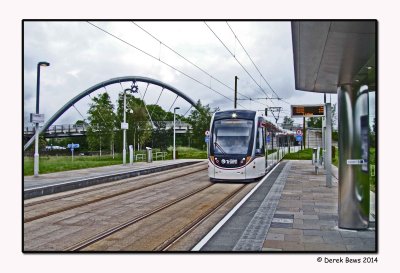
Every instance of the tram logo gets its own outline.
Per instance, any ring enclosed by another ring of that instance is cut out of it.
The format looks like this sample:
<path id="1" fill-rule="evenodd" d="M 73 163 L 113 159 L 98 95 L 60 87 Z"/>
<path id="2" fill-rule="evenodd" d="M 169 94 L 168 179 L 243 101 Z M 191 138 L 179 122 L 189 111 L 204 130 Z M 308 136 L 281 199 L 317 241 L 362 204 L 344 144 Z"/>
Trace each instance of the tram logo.
<path id="1" fill-rule="evenodd" d="M 235 165 L 238 164 L 238 160 L 236 159 L 222 159 L 221 162 L 223 164 L 231 165 Z"/>

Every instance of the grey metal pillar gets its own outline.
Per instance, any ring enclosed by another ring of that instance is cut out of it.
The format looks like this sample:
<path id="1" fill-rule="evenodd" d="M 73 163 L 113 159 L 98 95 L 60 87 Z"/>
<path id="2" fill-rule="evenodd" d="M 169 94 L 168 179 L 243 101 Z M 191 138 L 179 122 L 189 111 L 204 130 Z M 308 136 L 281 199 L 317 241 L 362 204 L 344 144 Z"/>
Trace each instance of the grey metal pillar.
<path id="1" fill-rule="evenodd" d="M 326 117 L 322 117 L 322 148 L 323 166 L 325 170 L 326 168 L 326 163 L 325 165 L 326 159 Z M 325 114 L 326 112 L 326 105 L 325 107 Z"/>
<path id="2" fill-rule="evenodd" d="M 322 118 L 322 147 L 323 165 L 324 169 L 326 169 L 326 135 L 326 107 L 325 109 L 325 116 L 323 117 Z M 326 106 L 326 93 L 324 93 L 324 103 Z"/>
<path id="3" fill-rule="evenodd" d="M 325 135 L 324 133 L 325 139 L 324 143 L 325 147 L 325 152 L 324 163 L 326 171 L 326 186 L 330 188 L 331 186 L 332 188 L 332 168 L 331 164 L 332 160 L 332 153 L 331 149 L 332 145 L 332 123 L 331 104 L 326 102 L 325 107 L 325 119 L 326 117 L 325 123 L 326 127 L 322 129 L 325 130 Z"/>
<path id="4" fill-rule="evenodd" d="M 338 101 L 339 159 L 339 227 L 349 229 L 364 229 L 368 228 L 369 222 L 369 189 L 370 191 L 369 182 L 368 157 L 369 151 L 368 134 L 369 130 L 368 105 L 368 86 L 363 86 L 359 87 L 350 85 L 344 85 L 338 88 Z"/>
<path id="5" fill-rule="evenodd" d="M 122 130 L 123 128 L 123 165 L 126 165 L 126 90 L 124 90 L 123 105 L 123 122 L 124 124 Z"/>

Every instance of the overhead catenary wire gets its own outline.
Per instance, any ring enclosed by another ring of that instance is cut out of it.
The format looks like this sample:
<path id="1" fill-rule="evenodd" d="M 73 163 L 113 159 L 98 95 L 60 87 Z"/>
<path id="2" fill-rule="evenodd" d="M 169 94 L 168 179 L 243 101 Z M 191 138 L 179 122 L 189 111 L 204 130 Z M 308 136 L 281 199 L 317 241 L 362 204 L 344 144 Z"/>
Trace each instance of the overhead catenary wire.
<path id="1" fill-rule="evenodd" d="M 235 41 L 237 40 L 240 45 L 252 63 L 258 72 L 265 82 L 269 87 L 273 93 L 277 96 L 277 99 L 282 100 L 275 91 L 269 83 L 265 78 L 259 69 L 257 65 L 256 65 L 251 57 L 241 42 L 236 34 L 233 30 L 232 28 L 226 20 L 226 23 L 234 36 L 235 36 Z M 235 44 L 236 46 L 236 43 Z"/>
<path id="2" fill-rule="evenodd" d="M 163 45 L 168 49 L 183 59 L 187 62 L 195 67 L 201 71 L 205 74 L 210 77 L 210 88 L 211 86 L 211 78 L 219 83 L 232 91 L 236 91 L 233 88 L 226 84 L 209 73 L 202 68 L 197 65 L 172 48 L 163 42 L 148 31 L 141 26 L 137 24 L 137 23 L 133 21 L 132 23 L 151 37 L 158 42 L 159 42 L 160 46 Z M 248 96 L 241 93 L 242 92 L 237 92 L 237 94 L 242 96 L 250 100 L 252 98 Z M 258 103 L 266 106 L 268 106 L 264 104 L 259 102 Z"/>
<path id="3" fill-rule="evenodd" d="M 259 87 L 261 84 L 261 77 L 276 96 L 276 98 L 269 98 L 271 101 L 274 106 L 275 104 L 272 100 L 272 99 L 276 99 L 290 105 L 290 103 L 283 99 L 279 97 L 279 96 L 269 83 L 265 78 L 258 67 L 253 60 L 250 55 L 241 42 L 236 34 L 233 30 L 231 26 L 229 24 L 227 20 L 226 23 L 231 31 L 235 38 L 235 49 L 236 47 L 236 40 L 240 45 L 258 72 L 260 76 L 260 83 Z M 258 98 L 254 98 L 253 100 L 255 100 L 260 99 Z M 268 99 L 268 97 L 266 98 L 260 98 L 261 99 Z"/>
<path id="4" fill-rule="evenodd" d="M 265 90 L 261 87 L 253 77 L 248 71 L 241 63 L 236 57 L 235 54 L 233 54 L 225 44 L 219 37 L 205 21 L 204 22 L 205 24 L 214 35 L 221 43 L 232 56 L 238 63 L 243 69 L 247 74 L 254 82 L 266 96 L 268 100 L 269 99 L 268 95 Z"/>
<path id="5" fill-rule="evenodd" d="M 87 23 L 107 34 L 116 39 L 132 47 L 146 55 L 154 59 L 159 61 L 165 65 L 184 75 L 189 78 L 198 83 L 220 95 L 229 100 L 233 102 L 233 99 L 230 98 L 226 96 L 220 92 L 211 87 L 208 86 L 195 78 L 191 76 L 179 69 L 167 63 L 159 58 L 158 58 L 143 50 L 130 43 L 115 35 L 96 25 L 88 21 L 87 22 Z M 238 104 L 244 108 L 247 108 L 240 104 Z"/>

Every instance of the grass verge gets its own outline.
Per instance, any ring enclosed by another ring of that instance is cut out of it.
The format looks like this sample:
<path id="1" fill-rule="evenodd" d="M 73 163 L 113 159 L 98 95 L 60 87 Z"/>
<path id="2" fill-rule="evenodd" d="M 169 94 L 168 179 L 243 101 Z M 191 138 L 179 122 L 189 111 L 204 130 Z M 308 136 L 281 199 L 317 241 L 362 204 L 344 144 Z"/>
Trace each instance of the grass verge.
<path id="1" fill-rule="evenodd" d="M 97 167 L 105 166 L 122 164 L 122 154 L 115 154 L 114 159 L 111 155 L 93 156 L 83 156 L 75 155 L 73 162 L 71 156 L 41 156 L 39 160 L 40 174 L 59 172 L 63 171 L 74 170 Z M 198 149 L 186 147 L 177 147 L 177 159 L 207 159 L 207 152 Z M 24 161 L 23 165 L 24 169 L 24 176 L 33 175 L 34 161 L 32 157 L 24 157 Z M 172 147 L 169 147 L 167 151 L 166 160 L 172 159 Z M 160 150 L 156 149 L 153 152 L 153 161 L 156 161 L 155 152 Z M 137 151 L 136 154 L 146 154 L 146 151 Z M 129 151 L 127 154 L 127 160 L 129 163 Z"/>
<path id="2" fill-rule="evenodd" d="M 311 148 L 307 148 L 309 149 L 300 150 L 297 152 L 293 153 L 289 153 L 285 155 L 283 159 L 290 160 L 311 160 L 312 158 L 312 154 L 313 150 Z"/>

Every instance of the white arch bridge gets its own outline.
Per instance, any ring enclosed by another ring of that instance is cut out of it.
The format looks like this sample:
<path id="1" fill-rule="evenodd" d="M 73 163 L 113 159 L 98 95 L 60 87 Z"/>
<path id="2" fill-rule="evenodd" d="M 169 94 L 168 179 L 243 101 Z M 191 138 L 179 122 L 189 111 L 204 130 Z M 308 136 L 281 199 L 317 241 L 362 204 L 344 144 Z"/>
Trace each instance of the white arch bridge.
<path id="1" fill-rule="evenodd" d="M 155 79 L 139 76 L 125 76 L 123 77 L 113 78 L 102 82 L 95 85 L 87 89 L 76 96 L 69 101 L 54 114 L 44 125 L 39 128 L 38 133 L 46 132 L 53 123 L 65 112 L 77 102 L 83 98 L 99 89 L 107 86 L 113 84 L 125 82 L 132 82 L 133 84 L 137 82 L 144 82 L 150 84 L 156 85 L 162 87 L 162 91 L 166 89 L 172 92 L 178 96 L 176 97 L 181 97 L 195 108 L 202 114 L 202 110 L 197 108 L 196 102 L 181 91 L 170 85 Z M 31 137 L 24 146 L 25 151 L 34 141 L 34 135 Z M 144 100 L 145 93 L 142 99 Z"/>

